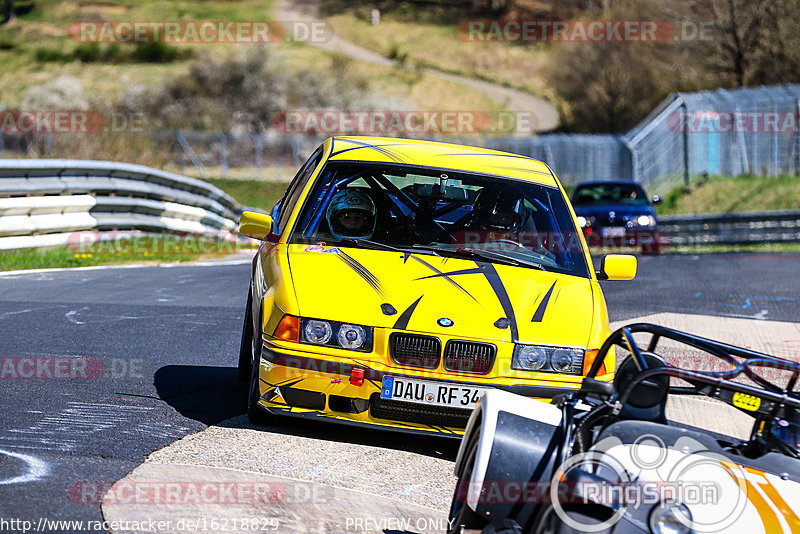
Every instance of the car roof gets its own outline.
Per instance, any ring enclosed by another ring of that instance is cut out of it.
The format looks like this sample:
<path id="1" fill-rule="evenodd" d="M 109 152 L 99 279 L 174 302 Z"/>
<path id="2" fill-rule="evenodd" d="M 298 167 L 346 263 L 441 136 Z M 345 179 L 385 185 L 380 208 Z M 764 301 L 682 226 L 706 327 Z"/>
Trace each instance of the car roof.
<path id="1" fill-rule="evenodd" d="M 556 187 L 555 177 L 547 165 L 530 157 L 482 148 L 440 142 L 397 138 L 366 137 L 358 136 L 339 136 L 331 138 L 332 146 L 330 161 L 353 161 L 411 165 L 508 177 Z"/>

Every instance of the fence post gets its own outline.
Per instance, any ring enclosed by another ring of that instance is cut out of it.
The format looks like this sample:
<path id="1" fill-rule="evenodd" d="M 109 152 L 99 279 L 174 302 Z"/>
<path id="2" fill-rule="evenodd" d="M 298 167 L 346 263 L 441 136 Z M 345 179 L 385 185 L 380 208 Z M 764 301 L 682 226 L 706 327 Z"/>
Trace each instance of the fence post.
<path id="1" fill-rule="evenodd" d="M 223 132 L 219 132 L 218 136 L 220 143 L 220 155 L 221 177 L 226 179 L 228 172 L 227 142 L 227 135 Z"/>
<path id="2" fill-rule="evenodd" d="M 189 144 L 181 130 L 177 130 L 177 140 L 181 148 L 185 154 L 190 160 L 203 178 L 208 178 L 209 176 L 198 156 Z"/>
<path id="3" fill-rule="evenodd" d="M 800 126 L 796 126 L 795 145 L 794 149 L 795 169 L 795 175 L 800 177 Z M 795 124 L 797 125 L 800 120 L 800 98 L 794 90 L 793 86 L 789 84 L 785 84 L 784 86 L 790 94 L 794 97 L 795 107 Z"/>
<path id="4" fill-rule="evenodd" d="M 300 152 L 299 143 L 295 135 L 290 136 L 290 143 L 292 154 L 292 164 L 294 168 L 299 167 L 302 163 L 299 152 Z"/>
<path id="5" fill-rule="evenodd" d="M 684 100 L 681 105 L 681 111 L 682 109 L 680 125 L 682 131 L 683 151 L 683 160 L 684 182 L 687 187 L 690 183 L 689 162 L 689 146 L 688 129 L 685 121 L 688 114 L 688 108 Z"/>
<path id="6" fill-rule="evenodd" d="M 254 133 L 253 135 L 255 155 L 255 167 L 261 171 L 263 164 L 263 136 L 259 133 Z"/>
<path id="7" fill-rule="evenodd" d="M 777 177 L 779 174 L 778 143 L 778 133 L 776 128 L 773 133 L 772 138 L 772 160 L 773 158 L 772 167 L 772 174 Z M 777 102 L 766 87 L 762 85 L 760 88 L 766 95 L 772 105 L 772 110 L 777 118 Z"/>
<path id="8" fill-rule="evenodd" d="M 631 181 L 638 182 L 640 181 L 638 170 L 638 155 L 633 145 L 630 140 L 625 138 L 626 137 L 621 137 L 620 140 L 623 146 L 628 150 L 630 157 L 630 174 L 629 178 Z"/>

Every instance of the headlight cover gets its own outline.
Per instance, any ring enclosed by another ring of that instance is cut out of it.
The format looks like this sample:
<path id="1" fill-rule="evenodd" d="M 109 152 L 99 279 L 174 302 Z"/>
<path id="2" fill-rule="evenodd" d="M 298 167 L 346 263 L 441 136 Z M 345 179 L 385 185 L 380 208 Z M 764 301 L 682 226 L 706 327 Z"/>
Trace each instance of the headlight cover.
<path id="1" fill-rule="evenodd" d="M 686 505 L 681 503 L 675 503 L 663 502 L 651 511 L 649 518 L 649 524 L 651 531 L 655 534 L 691 534 L 692 517 L 691 513 Z"/>
<path id="2" fill-rule="evenodd" d="M 316 344 L 324 344 L 328 343 L 332 336 L 333 332 L 332 326 L 328 321 L 314 320 L 305 320 L 303 327 L 303 333 L 304 337 L 308 342 Z"/>
<path id="3" fill-rule="evenodd" d="M 340 346 L 347 349 L 356 350 L 364 346 L 366 339 L 365 328 L 359 325 L 347 324 L 341 324 L 338 330 L 337 337 Z"/>
<path id="4" fill-rule="evenodd" d="M 640 215 L 635 221 L 638 226 L 655 226 L 656 222 L 655 218 L 651 215 Z"/>
<path id="5" fill-rule="evenodd" d="M 301 330 L 301 342 L 316 345 L 322 345 L 364 352 L 372 352 L 373 327 L 324 320 L 303 318 Z"/>
<path id="6" fill-rule="evenodd" d="M 512 369 L 528 371 L 554 372 L 564 374 L 578 375 L 582 374 L 585 350 L 577 348 L 540 346 L 536 345 L 524 345 L 518 344 L 515 348 L 512 360 Z"/>

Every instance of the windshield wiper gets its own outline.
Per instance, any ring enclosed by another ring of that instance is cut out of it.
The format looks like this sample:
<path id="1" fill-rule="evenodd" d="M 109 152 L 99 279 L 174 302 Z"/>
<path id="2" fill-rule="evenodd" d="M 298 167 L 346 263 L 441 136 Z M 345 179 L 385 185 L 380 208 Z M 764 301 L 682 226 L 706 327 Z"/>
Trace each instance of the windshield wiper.
<path id="1" fill-rule="evenodd" d="M 544 265 L 532 261 L 519 259 L 509 255 L 498 252 L 472 248 L 470 247 L 451 248 L 432 245 L 428 246 L 424 245 L 413 245 L 413 247 L 434 252 L 456 255 L 467 255 L 472 257 L 493 260 L 501 263 L 529 267 L 544 271 L 548 271 Z"/>
<path id="2" fill-rule="evenodd" d="M 383 243 L 366 239 L 345 237 L 336 240 L 337 243 L 340 243 L 368 249 L 379 250 L 384 250 L 403 253 L 416 253 L 418 250 L 397 247 Z"/>

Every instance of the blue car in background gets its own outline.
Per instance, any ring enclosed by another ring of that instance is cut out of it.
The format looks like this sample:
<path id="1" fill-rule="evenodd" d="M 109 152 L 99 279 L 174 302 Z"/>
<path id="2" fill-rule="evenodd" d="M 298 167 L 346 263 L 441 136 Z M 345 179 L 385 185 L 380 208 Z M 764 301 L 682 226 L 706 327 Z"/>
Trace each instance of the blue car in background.
<path id="1" fill-rule="evenodd" d="M 622 248 L 631 247 L 640 248 L 643 253 L 658 254 L 667 243 L 666 238 L 659 231 L 654 205 L 660 203 L 660 197 L 648 198 L 644 190 L 638 183 L 623 180 L 583 182 L 577 185 L 572 195 L 572 203 L 585 237 L 590 247 L 603 247 Z"/>

